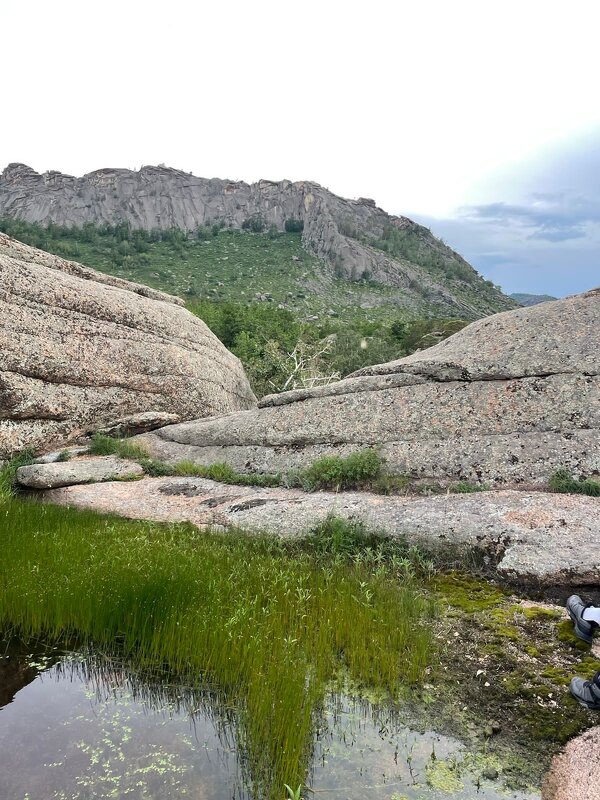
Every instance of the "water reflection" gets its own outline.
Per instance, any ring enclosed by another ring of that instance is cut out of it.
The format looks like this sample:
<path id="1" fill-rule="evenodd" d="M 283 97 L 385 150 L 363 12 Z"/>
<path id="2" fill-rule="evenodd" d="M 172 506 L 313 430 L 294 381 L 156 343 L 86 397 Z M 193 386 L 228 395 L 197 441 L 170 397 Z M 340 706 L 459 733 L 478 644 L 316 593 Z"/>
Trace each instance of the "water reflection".
<path id="1" fill-rule="evenodd" d="M 7 800 L 80 800 L 114 798 L 157 800 L 186 797 L 204 800 L 260 800 L 260 792 L 251 793 L 243 761 L 237 751 L 236 711 L 214 687 L 191 688 L 184 682 L 133 669 L 125 661 L 94 650 L 64 651 L 14 643 L 0 651 L 0 797 Z M 376 709 L 369 704 L 332 696 L 317 728 L 311 781 L 313 796 L 349 800 L 436 800 L 447 797 L 492 800 L 510 797 L 529 800 L 540 795 L 505 792 L 499 783 L 481 779 L 481 765 L 458 741 L 429 732 L 414 732 L 389 710 Z"/>

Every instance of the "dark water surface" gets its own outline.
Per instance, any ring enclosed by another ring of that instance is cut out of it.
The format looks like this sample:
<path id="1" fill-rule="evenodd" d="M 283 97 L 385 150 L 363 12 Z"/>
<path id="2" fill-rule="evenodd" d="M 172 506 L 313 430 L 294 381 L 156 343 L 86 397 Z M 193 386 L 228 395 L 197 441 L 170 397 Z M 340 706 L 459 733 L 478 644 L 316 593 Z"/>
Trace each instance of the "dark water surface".
<path id="1" fill-rule="evenodd" d="M 0 651 L 0 800 L 103 800 L 108 797 L 133 800 L 169 800 L 183 797 L 198 800 L 250 800 L 243 763 L 235 751 L 235 713 L 211 689 L 195 690 L 142 677 L 102 653 L 68 653 L 12 644 L 10 650 Z M 505 791 L 500 782 L 480 777 L 485 765 L 457 740 L 430 732 L 417 732 L 395 720 L 393 714 L 347 698 L 332 698 L 318 732 L 309 791 L 303 796 L 357 800 L 438 800 L 442 798 L 464 798 L 534 800 L 540 794 Z"/>

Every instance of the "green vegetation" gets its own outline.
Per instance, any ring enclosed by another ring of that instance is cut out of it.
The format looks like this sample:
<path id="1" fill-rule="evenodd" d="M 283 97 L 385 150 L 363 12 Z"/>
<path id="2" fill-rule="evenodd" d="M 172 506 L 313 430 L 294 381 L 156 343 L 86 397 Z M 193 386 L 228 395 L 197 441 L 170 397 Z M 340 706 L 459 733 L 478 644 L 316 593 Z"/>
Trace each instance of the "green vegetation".
<path id="1" fill-rule="evenodd" d="M 101 433 L 95 433 L 92 438 L 89 448 L 90 454 L 99 456 L 114 455 L 120 458 L 138 461 L 148 457 L 147 450 L 141 446 L 127 440 L 117 439 Z"/>
<path id="2" fill-rule="evenodd" d="M 16 455 L 4 468 L 0 469 L 0 503 L 12 497 L 14 493 L 14 488 L 17 471 L 19 467 L 32 464 L 34 460 L 34 454 L 33 450 L 26 450 L 21 453 Z"/>
<path id="3" fill-rule="evenodd" d="M 191 311 L 203 319 L 227 347 L 241 359 L 257 395 L 321 383 L 333 377 L 342 377 L 362 367 L 391 360 L 439 342 L 467 324 L 462 319 L 433 319 L 434 307 L 404 307 L 402 290 L 374 284 L 369 280 L 350 281 L 337 279 L 332 270 L 302 249 L 299 220 L 286 221 L 287 232 L 254 233 L 225 228 L 219 223 L 190 232 L 178 230 L 154 231 L 131 230 L 125 225 L 73 228 L 51 225 L 46 227 L 0 218 L 0 229 L 24 242 L 107 273 L 185 297 Z"/>
<path id="4" fill-rule="evenodd" d="M 356 488 L 370 488 L 383 474 L 384 460 L 375 449 L 366 449 L 352 454 L 348 457 L 326 456 L 317 460 L 305 470 L 289 479 L 292 485 L 298 484 L 310 492 L 318 489 L 331 489 L 338 491 Z"/>
<path id="5" fill-rule="evenodd" d="M 354 490 L 369 491 L 383 495 L 414 494 L 466 493 L 486 491 L 487 485 L 462 481 L 447 487 L 440 484 L 422 484 L 406 475 L 389 474 L 385 467 L 385 460 L 376 449 L 367 448 L 345 457 L 335 456 L 324 456 L 302 470 L 293 470 L 285 474 L 240 473 L 224 461 L 202 466 L 190 460 L 168 463 L 152 458 L 144 447 L 127 440 L 120 440 L 97 432 L 92 438 L 89 450 L 92 455 L 115 455 L 121 458 L 134 460 L 141 465 L 147 475 L 154 477 L 179 476 L 206 478 L 226 484 L 265 487 L 299 487 L 306 491 L 330 490 L 337 491 Z"/>
<path id="6" fill-rule="evenodd" d="M 560 469 L 551 476 L 549 483 L 549 489 L 553 492 L 582 494 L 594 497 L 600 497 L 600 482 L 590 479 L 582 479 L 574 478 L 572 474 L 566 469 Z"/>
<path id="7" fill-rule="evenodd" d="M 448 705 L 449 698 L 431 698 L 432 707 L 441 715 L 448 713 L 454 715 L 459 704 L 464 713 L 459 725 L 468 727 L 474 709 L 481 719 L 501 719 L 503 732 L 510 735 L 517 748 L 521 746 L 526 756 L 535 761 L 534 751 L 540 760 L 540 770 L 547 766 L 549 756 L 575 734 L 595 723 L 594 715 L 581 710 L 568 692 L 568 684 L 574 675 L 592 675 L 600 665 L 589 653 L 589 647 L 576 638 L 570 621 L 561 622 L 561 610 L 521 601 L 502 587 L 454 572 L 435 576 L 430 587 L 437 593 L 442 609 L 445 605 L 449 644 L 454 639 L 461 646 L 445 648 L 443 661 L 435 668 L 441 677 L 451 673 L 460 687 L 455 702 Z M 435 702 L 440 702 L 440 709 L 435 709 Z M 589 654 L 582 658 L 582 651 Z"/>
<path id="8" fill-rule="evenodd" d="M 258 796 L 281 799 L 284 785 L 296 786 L 306 779 L 314 727 L 326 691 L 331 685 L 341 690 L 346 679 L 361 687 L 381 687 L 392 698 L 420 679 L 430 657 L 432 604 L 422 592 L 406 549 L 396 544 L 397 559 L 382 559 L 376 543 L 358 526 L 331 520 L 313 535 L 323 544 L 330 538 L 331 545 L 317 548 L 229 531 L 226 536 L 199 532 L 190 526 L 132 522 L 83 511 L 24 503 L 5 497 L 1 501 L 0 628 L 53 641 L 72 634 L 101 648 L 119 646 L 124 656 L 143 669 L 167 669 L 193 683 L 213 684 L 236 712 L 237 745 Z"/>
<path id="9" fill-rule="evenodd" d="M 463 480 L 449 486 L 449 492 L 456 494 L 473 493 L 486 491 L 490 488 L 485 484 L 478 484 Z"/>

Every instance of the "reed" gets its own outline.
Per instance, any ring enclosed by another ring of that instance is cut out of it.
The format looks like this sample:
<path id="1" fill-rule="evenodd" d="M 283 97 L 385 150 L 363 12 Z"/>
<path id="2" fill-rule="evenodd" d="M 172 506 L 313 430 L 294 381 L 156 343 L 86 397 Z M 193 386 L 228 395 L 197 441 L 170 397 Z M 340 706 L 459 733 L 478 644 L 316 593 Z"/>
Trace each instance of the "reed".
<path id="1" fill-rule="evenodd" d="M 272 537 L 249 537 L 238 531 L 201 533 L 191 526 L 134 522 L 73 509 L 22 502 L 4 493 L 0 500 L 0 629 L 53 639 L 72 634 L 98 646 L 117 647 L 141 668 L 166 669 L 187 677 L 191 684 L 216 684 L 236 710 L 238 752 L 256 796 L 282 799 L 285 784 L 296 787 L 305 781 L 311 754 L 314 725 L 327 690 L 344 674 L 356 686 L 384 688 L 393 699 L 422 676 L 431 647 L 432 602 L 422 590 L 408 553 L 392 557 L 355 527 L 344 533 L 344 523 L 331 521 L 330 544 L 326 525 L 307 542 L 289 545 Z"/>

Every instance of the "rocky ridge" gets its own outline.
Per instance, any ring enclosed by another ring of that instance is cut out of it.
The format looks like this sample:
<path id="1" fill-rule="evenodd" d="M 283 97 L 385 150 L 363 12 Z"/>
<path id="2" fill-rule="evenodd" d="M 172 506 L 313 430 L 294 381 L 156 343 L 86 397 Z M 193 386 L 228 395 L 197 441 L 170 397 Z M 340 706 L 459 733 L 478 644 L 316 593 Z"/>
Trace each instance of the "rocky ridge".
<path id="1" fill-rule="evenodd" d="M 407 218 L 389 215 L 369 199 L 350 200 L 341 198 L 314 182 L 262 181 L 255 183 L 202 178 L 174 169 L 146 166 L 137 171 L 122 169 L 101 169 L 78 178 L 53 171 L 41 174 L 22 164 L 9 164 L 0 177 L 0 216 L 12 217 L 33 223 L 73 226 L 125 222 L 133 228 L 154 229 L 177 228 L 191 230 L 217 222 L 238 229 L 248 220 L 258 218 L 282 231 L 286 220 L 295 219 L 303 222 L 303 244 L 306 250 L 328 263 L 339 277 L 355 280 L 367 277 L 379 283 L 402 290 L 405 307 L 417 309 L 430 308 L 440 315 L 474 318 L 518 305 L 480 277 L 465 260 L 424 228 Z M 397 234 L 410 237 L 410 246 L 405 255 L 391 254 L 374 245 Z"/>
<path id="2" fill-rule="evenodd" d="M 448 484 L 462 479 L 497 486 L 545 486 L 553 472 L 564 467 L 576 475 L 588 477 L 600 475 L 600 289 L 567 299 L 503 313 L 473 323 L 439 345 L 390 363 L 368 367 L 337 383 L 262 398 L 259 409 L 170 426 L 138 438 L 154 456 L 172 462 L 187 458 L 202 464 L 226 461 L 239 471 L 277 473 L 305 467 L 323 454 L 347 455 L 369 446 L 379 448 L 390 472 L 407 475 L 416 481 Z"/>
<path id="3" fill-rule="evenodd" d="M 170 412 L 182 419 L 249 408 L 257 404 L 240 363 L 200 320 L 184 309 L 177 298 L 94 271 L 27 246 L 0 233 L 0 460 L 28 446 L 38 450 L 60 445 L 82 433 L 143 412 Z"/>

